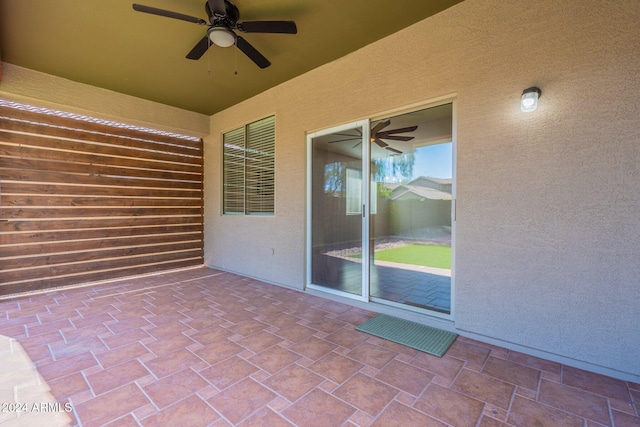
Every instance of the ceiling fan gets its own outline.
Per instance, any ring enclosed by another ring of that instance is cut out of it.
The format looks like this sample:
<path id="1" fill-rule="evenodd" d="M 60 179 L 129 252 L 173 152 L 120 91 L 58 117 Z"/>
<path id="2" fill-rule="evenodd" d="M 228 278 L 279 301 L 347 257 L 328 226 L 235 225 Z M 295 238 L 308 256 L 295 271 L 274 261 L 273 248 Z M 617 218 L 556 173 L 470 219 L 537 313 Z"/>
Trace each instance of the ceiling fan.
<path id="1" fill-rule="evenodd" d="M 133 3 L 133 10 L 185 21 L 201 25 L 208 26 L 207 33 L 191 50 L 185 57 L 194 60 L 199 60 L 212 44 L 222 47 L 228 47 L 234 45 L 239 49 L 257 65 L 261 68 L 265 68 L 271 65 L 270 61 L 241 36 L 236 34 L 235 30 L 247 33 L 266 33 L 297 34 L 297 28 L 295 22 L 291 21 L 239 21 L 239 10 L 230 0 L 206 0 L 205 7 L 209 22 L 203 19 L 180 13 Z"/>
<path id="2" fill-rule="evenodd" d="M 382 139 L 406 142 L 413 140 L 414 136 L 402 136 L 397 134 L 407 133 L 415 131 L 418 126 L 412 126 L 384 131 L 381 131 L 392 123 L 389 119 L 378 123 L 370 130 L 370 142 L 375 143 L 380 147 L 385 149 L 395 154 L 401 154 L 403 152 L 392 147 L 387 143 Z M 329 141 L 329 143 L 335 143 L 353 140 L 353 136 L 352 138 L 333 141 Z M 338 134 L 340 135 L 349 136 L 345 134 Z M 354 146 L 354 147 L 360 144 L 360 142 Z M 356 128 L 356 131 L 360 132 Z"/>

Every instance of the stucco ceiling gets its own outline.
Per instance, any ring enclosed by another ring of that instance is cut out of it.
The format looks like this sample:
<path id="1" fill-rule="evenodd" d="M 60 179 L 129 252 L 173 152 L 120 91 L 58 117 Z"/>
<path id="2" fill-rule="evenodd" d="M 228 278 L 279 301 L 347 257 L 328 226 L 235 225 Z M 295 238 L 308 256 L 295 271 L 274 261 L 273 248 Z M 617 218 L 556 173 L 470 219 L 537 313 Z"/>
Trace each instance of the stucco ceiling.
<path id="1" fill-rule="evenodd" d="M 297 35 L 239 33 L 273 63 L 269 68 L 260 69 L 235 47 L 225 48 L 213 47 L 197 62 L 184 57 L 206 33 L 207 27 L 179 20 L 133 11 L 132 2 L 207 19 L 204 0 L 0 0 L 0 56 L 2 61 L 49 74 L 196 112 L 210 115 L 308 71 L 336 59 L 458 3 L 463 0 L 267 0 L 235 0 L 242 20 L 294 20 L 298 28 Z"/>

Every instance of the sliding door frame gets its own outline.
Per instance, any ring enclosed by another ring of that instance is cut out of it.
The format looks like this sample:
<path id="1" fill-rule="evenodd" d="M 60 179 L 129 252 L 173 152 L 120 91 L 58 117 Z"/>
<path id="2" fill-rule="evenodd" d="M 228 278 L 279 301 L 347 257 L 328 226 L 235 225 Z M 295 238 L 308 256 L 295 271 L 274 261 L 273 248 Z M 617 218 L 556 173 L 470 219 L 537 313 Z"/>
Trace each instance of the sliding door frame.
<path id="1" fill-rule="evenodd" d="M 456 279 L 457 189 L 457 97 L 454 93 L 427 101 L 388 111 L 374 116 L 369 119 L 357 121 L 307 134 L 307 187 L 306 204 L 307 208 L 306 223 L 306 288 L 340 296 L 350 299 L 415 313 L 445 320 L 453 321 L 456 316 Z M 441 313 L 434 310 L 414 308 L 406 304 L 398 303 L 370 296 L 370 259 L 371 251 L 369 240 L 371 201 L 370 193 L 371 189 L 370 132 L 370 123 L 382 119 L 416 111 L 440 106 L 447 104 L 452 104 L 451 132 L 452 142 L 452 178 L 451 237 L 452 254 L 451 258 L 450 313 Z M 362 128 L 363 138 L 363 155 L 362 169 L 363 214 L 362 229 L 362 295 L 356 295 L 322 286 L 312 283 L 312 180 L 313 150 L 312 144 L 313 138 L 351 129 L 358 126 Z"/>
<path id="2" fill-rule="evenodd" d="M 370 173 L 370 163 L 362 161 L 370 157 L 370 121 L 365 119 L 306 134 L 307 136 L 307 220 L 306 233 L 307 237 L 306 270 L 306 288 L 316 290 L 360 301 L 370 302 L 369 281 L 370 274 L 367 260 L 370 254 L 368 239 L 370 203 L 370 181 L 367 177 Z M 313 139 L 318 137 L 359 128 L 361 132 L 362 162 L 361 198 L 362 202 L 362 221 L 361 226 L 362 260 L 361 266 L 362 270 L 361 294 L 358 295 L 312 283 L 312 254 L 313 250 L 312 233 L 312 217 L 313 145 Z"/>

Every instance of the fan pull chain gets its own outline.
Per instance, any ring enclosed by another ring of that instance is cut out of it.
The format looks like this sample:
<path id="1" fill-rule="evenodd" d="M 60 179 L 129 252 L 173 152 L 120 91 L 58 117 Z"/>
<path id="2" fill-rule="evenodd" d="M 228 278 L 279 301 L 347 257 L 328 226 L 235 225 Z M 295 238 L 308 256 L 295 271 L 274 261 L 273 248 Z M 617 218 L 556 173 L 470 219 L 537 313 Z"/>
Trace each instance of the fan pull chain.
<path id="1" fill-rule="evenodd" d="M 207 37 L 207 45 L 208 43 L 207 52 L 207 57 L 208 67 L 207 65 L 208 71 L 208 75 L 211 76 L 211 48 L 210 50 L 211 45 L 211 41 L 209 37 Z"/>
<path id="2" fill-rule="evenodd" d="M 235 50 L 234 48 L 234 75 L 236 75 L 238 74 L 237 65 L 237 53 L 238 51 L 237 46 Z"/>

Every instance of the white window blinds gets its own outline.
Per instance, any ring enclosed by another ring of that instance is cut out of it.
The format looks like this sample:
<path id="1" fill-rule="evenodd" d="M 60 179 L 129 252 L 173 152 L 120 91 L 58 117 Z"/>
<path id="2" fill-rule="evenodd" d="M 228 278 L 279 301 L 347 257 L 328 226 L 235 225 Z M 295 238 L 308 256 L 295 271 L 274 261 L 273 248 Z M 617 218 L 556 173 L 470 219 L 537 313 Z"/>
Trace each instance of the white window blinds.
<path id="1" fill-rule="evenodd" d="M 273 215 L 274 211 L 275 187 L 275 117 L 271 116 L 223 134 L 223 214 Z"/>
<path id="2" fill-rule="evenodd" d="M 244 213 L 244 181 L 245 167 L 244 163 L 245 143 L 245 132 L 243 127 L 223 134 L 223 149 L 224 153 L 223 158 L 223 211 L 225 214 Z"/>

